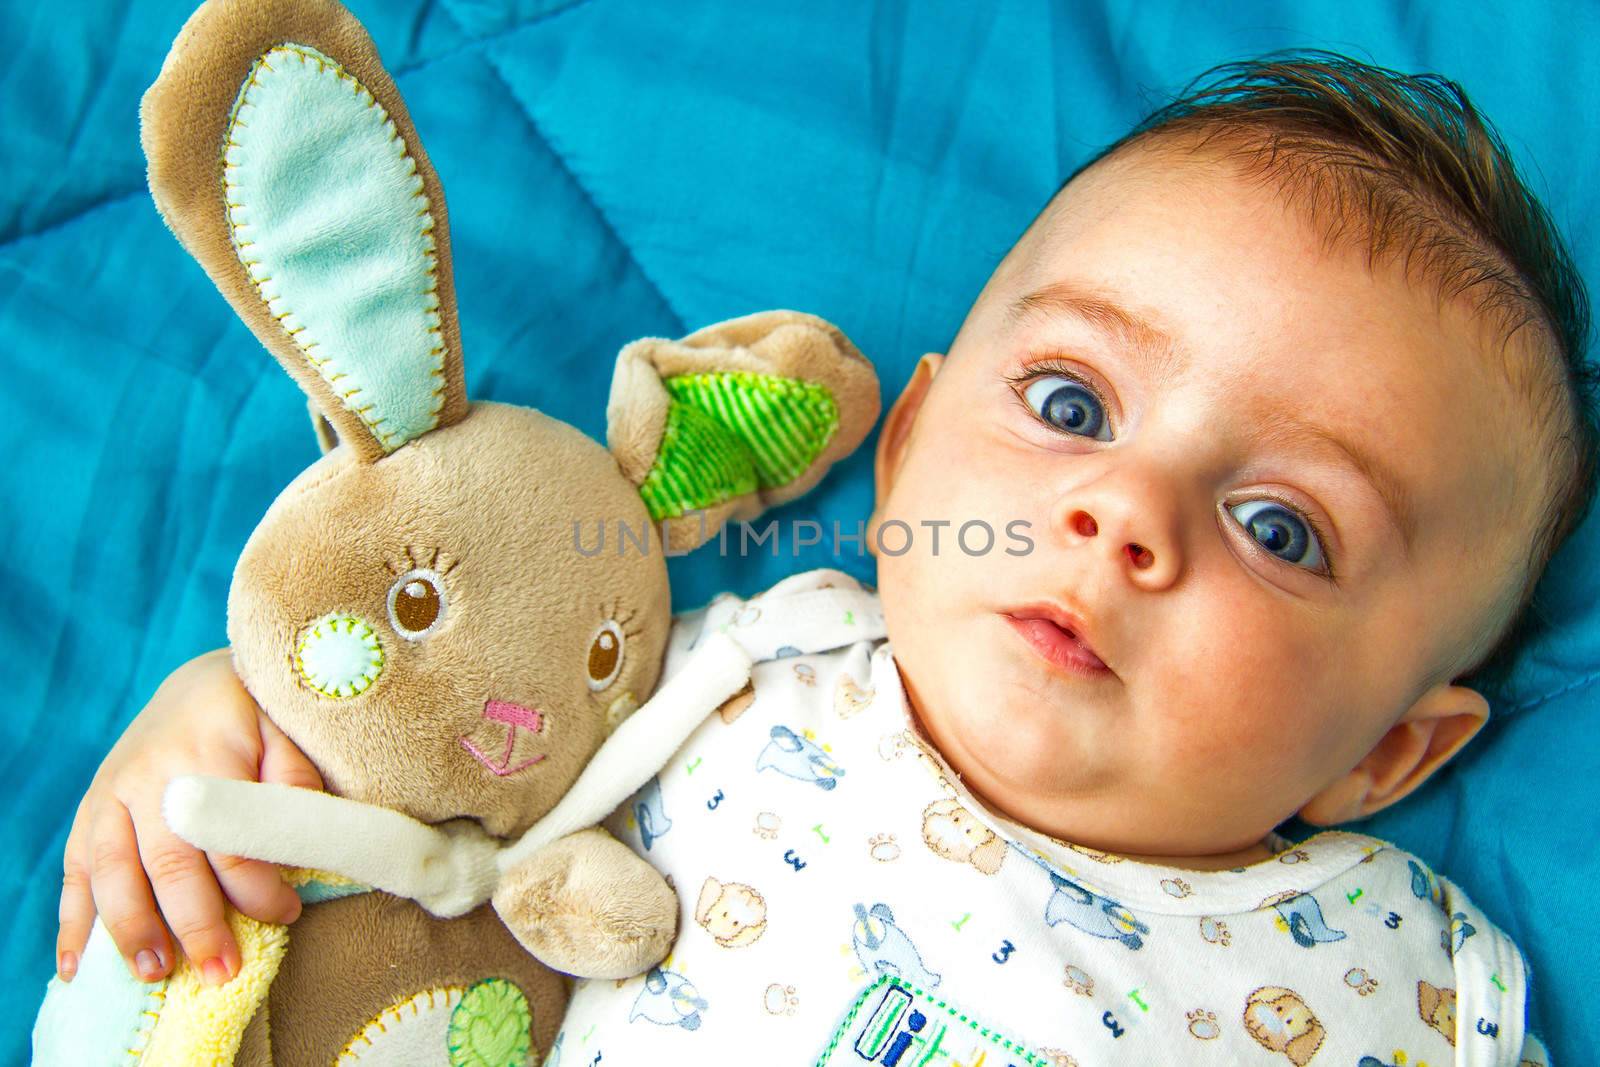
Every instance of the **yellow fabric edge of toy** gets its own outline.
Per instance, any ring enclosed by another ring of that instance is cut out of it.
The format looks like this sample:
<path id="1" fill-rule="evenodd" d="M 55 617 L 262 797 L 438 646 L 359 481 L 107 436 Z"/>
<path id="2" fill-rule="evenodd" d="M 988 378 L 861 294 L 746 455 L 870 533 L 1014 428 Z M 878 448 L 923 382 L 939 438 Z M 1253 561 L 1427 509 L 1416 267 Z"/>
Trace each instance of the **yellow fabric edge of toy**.
<path id="1" fill-rule="evenodd" d="M 197 966 L 186 958 L 180 958 L 166 986 L 167 998 L 158 1023 L 140 1059 L 141 1067 L 187 1067 L 194 1064 L 232 1063 L 246 1029 L 266 997 L 288 946 L 288 927 L 254 920 L 229 908 L 226 916 L 242 955 L 241 969 L 234 979 L 220 986 L 207 986 L 201 978 Z"/>

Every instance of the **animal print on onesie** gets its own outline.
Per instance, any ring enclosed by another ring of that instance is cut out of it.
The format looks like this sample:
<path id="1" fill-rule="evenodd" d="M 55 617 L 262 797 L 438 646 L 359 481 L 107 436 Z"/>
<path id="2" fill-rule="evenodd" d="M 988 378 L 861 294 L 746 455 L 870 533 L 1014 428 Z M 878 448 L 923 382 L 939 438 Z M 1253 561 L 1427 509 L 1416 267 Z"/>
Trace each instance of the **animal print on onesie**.
<path id="1" fill-rule="evenodd" d="M 706 720 L 662 772 L 611 818 L 609 828 L 669 877 L 683 907 L 675 950 L 659 967 L 636 979 L 581 983 L 556 1044 L 556 1064 L 679 1062 L 728 1063 L 1105 1065 L 1138 1062 L 1295 1067 L 1547 1063 L 1542 1048 L 1524 1033 L 1526 978 L 1522 956 L 1460 891 L 1408 853 L 1363 834 L 1323 832 L 1297 845 L 1272 835 L 1273 859 L 1217 873 L 1158 867 L 1059 842 L 994 815 L 964 789 L 912 721 L 878 607 L 847 574 L 825 569 L 790 578 L 748 602 L 728 595 L 677 621 L 663 674 L 669 678 L 704 634 L 729 632 L 757 658 L 751 685 Z"/>

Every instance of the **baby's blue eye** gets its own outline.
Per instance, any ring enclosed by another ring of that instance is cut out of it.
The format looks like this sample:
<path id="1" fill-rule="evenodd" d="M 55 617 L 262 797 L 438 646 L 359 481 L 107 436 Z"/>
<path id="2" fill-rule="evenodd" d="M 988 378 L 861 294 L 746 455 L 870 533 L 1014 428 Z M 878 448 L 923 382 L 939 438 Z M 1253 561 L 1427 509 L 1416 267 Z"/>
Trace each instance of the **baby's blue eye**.
<path id="1" fill-rule="evenodd" d="M 1098 396 L 1082 382 L 1060 375 L 1041 376 L 1024 389 L 1024 397 L 1036 414 L 1052 426 L 1073 434 L 1100 440 L 1110 440 L 1104 406 Z"/>
<path id="2" fill-rule="evenodd" d="M 1276 557 L 1309 570 L 1320 571 L 1326 568 L 1322 549 L 1314 532 L 1306 520 L 1284 505 L 1271 500 L 1253 500 L 1229 506 L 1228 510 L 1253 538 Z"/>

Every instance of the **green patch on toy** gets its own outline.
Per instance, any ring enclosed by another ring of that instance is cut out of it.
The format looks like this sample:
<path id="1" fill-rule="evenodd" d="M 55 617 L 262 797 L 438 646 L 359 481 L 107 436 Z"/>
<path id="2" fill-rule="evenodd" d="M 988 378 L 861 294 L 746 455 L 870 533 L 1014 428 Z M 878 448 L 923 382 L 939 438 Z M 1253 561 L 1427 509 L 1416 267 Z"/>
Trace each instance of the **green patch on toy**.
<path id="1" fill-rule="evenodd" d="M 684 374 L 662 380 L 671 399 L 660 451 L 640 490 L 653 520 L 675 517 L 756 491 L 784 486 L 802 475 L 830 442 L 839 424 L 839 406 L 827 388 L 815 383 L 777 376 L 742 372 Z"/>
<path id="2" fill-rule="evenodd" d="M 530 1051 L 531 1009 L 525 996 L 517 986 L 505 979 L 491 978 L 479 982 L 470 987 L 451 1015 L 448 1032 L 448 1044 L 451 1067 L 511 1067 L 527 1063 Z"/>

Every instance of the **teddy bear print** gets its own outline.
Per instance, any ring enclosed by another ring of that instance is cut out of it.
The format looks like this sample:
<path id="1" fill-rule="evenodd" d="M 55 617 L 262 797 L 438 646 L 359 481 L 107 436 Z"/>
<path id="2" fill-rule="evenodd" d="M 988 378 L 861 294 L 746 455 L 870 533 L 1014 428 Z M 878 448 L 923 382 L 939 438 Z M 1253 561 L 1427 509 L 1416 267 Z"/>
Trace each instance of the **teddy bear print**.
<path id="1" fill-rule="evenodd" d="M 1424 980 L 1418 980 L 1417 987 L 1418 1011 L 1422 1021 L 1445 1037 L 1451 1045 L 1455 1045 L 1457 995 L 1455 989 L 1435 987 Z"/>
<path id="2" fill-rule="evenodd" d="M 696 922 L 710 933 L 718 944 L 726 948 L 744 947 L 758 940 L 766 930 L 767 907 L 764 897 L 751 886 L 740 883 L 724 883 L 708 876 L 701 889 L 695 911 Z"/>
<path id="3" fill-rule="evenodd" d="M 718 709 L 718 714 L 724 723 L 732 723 L 753 703 L 755 696 L 752 682 L 747 682 L 742 688 L 726 700 Z"/>
<path id="4" fill-rule="evenodd" d="M 1008 850 L 1004 841 L 953 798 L 945 798 L 929 804 L 924 810 L 922 828 L 924 842 L 936 855 L 951 861 L 969 864 L 984 875 L 994 875 L 1000 870 Z"/>
<path id="5" fill-rule="evenodd" d="M 873 689 L 864 689 L 846 673 L 841 673 L 835 687 L 835 710 L 840 718 L 850 718 L 864 710 L 871 702 L 875 694 Z"/>
<path id="6" fill-rule="evenodd" d="M 1244 1028 L 1255 1041 L 1270 1051 L 1283 1054 L 1295 1067 L 1303 1067 L 1310 1062 L 1325 1039 L 1325 1030 L 1299 993 L 1283 987 L 1265 986 L 1252 991 L 1247 998 L 1243 1014 Z"/>

